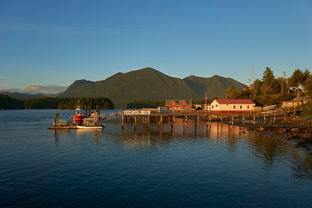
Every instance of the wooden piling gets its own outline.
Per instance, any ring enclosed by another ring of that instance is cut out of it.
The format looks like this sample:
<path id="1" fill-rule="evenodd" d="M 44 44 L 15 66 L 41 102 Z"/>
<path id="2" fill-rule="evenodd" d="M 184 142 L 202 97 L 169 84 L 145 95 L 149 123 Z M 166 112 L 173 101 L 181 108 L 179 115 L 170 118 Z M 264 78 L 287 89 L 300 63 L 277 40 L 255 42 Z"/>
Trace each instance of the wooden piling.
<path id="1" fill-rule="evenodd" d="M 59 119 L 59 114 L 57 111 L 54 115 L 54 126 L 57 127 L 58 127 Z"/>

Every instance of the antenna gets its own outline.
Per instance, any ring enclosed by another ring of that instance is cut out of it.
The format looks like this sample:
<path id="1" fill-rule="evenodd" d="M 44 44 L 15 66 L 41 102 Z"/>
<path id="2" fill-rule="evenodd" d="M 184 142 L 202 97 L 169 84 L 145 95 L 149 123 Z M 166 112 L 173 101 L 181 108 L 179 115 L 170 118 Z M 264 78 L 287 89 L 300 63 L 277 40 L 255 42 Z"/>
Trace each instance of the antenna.
<path id="1" fill-rule="evenodd" d="M 255 97 L 255 89 L 254 89 L 255 75 L 254 64 L 252 65 L 253 75 L 253 84 L 252 93 L 253 91 L 252 96 Z"/>
<path id="2" fill-rule="evenodd" d="M 253 69 L 253 83 L 255 80 L 255 76 L 254 63 L 252 67 Z"/>

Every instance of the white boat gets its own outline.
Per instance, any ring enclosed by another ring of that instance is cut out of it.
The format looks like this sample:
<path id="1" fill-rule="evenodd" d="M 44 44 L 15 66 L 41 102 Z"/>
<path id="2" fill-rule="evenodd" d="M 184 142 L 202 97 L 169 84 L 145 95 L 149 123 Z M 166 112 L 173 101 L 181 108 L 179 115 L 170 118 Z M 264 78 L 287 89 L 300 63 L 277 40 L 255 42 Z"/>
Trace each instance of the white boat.
<path id="1" fill-rule="evenodd" d="M 77 127 L 76 125 L 77 129 L 91 129 L 89 130 L 94 129 L 104 129 L 104 126 L 89 126 L 77 125 Z"/>

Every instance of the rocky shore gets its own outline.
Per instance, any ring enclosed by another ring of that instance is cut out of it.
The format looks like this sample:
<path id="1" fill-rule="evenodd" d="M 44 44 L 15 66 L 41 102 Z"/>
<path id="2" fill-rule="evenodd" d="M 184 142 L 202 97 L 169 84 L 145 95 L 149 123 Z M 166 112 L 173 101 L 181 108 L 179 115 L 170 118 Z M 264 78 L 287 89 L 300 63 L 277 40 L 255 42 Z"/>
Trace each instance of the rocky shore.
<path id="1" fill-rule="evenodd" d="M 246 126 L 248 130 L 252 130 L 257 132 L 257 133 L 269 135 L 274 136 L 278 136 L 296 145 L 296 147 L 301 147 L 307 149 L 311 154 L 312 152 L 312 121 L 310 121 L 299 119 L 294 120 L 284 121 L 274 123 L 266 124 L 262 124 L 250 125 Z"/>

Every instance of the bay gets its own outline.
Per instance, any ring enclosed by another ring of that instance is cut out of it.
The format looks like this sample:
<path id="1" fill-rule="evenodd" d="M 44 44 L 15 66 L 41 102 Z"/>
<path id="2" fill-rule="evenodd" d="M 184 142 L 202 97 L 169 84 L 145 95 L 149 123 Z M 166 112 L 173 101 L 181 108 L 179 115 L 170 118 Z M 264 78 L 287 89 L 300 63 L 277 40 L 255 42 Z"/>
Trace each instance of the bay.
<path id="1" fill-rule="evenodd" d="M 55 110 L 0 110 L 0 207 L 310 207 L 312 200 L 310 192 L 312 188 L 312 155 L 280 139 L 262 136 L 246 131 L 242 128 L 224 124 L 212 123 L 207 130 L 203 122 L 197 130 L 190 120 L 187 129 L 183 129 L 182 121 L 177 119 L 174 131 L 165 124 L 161 130 L 153 124 L 148 130 L 140 126 L 136 131 L 130 123 L 122 130 L 118 120 L 106 123 L 106 128 L 102 131 L 91 131 L 79 130 L 57 131 L 47 129 L 52 123 Z M 63 119 L 70 117 L 74 111 L 58 111 Z"/>

